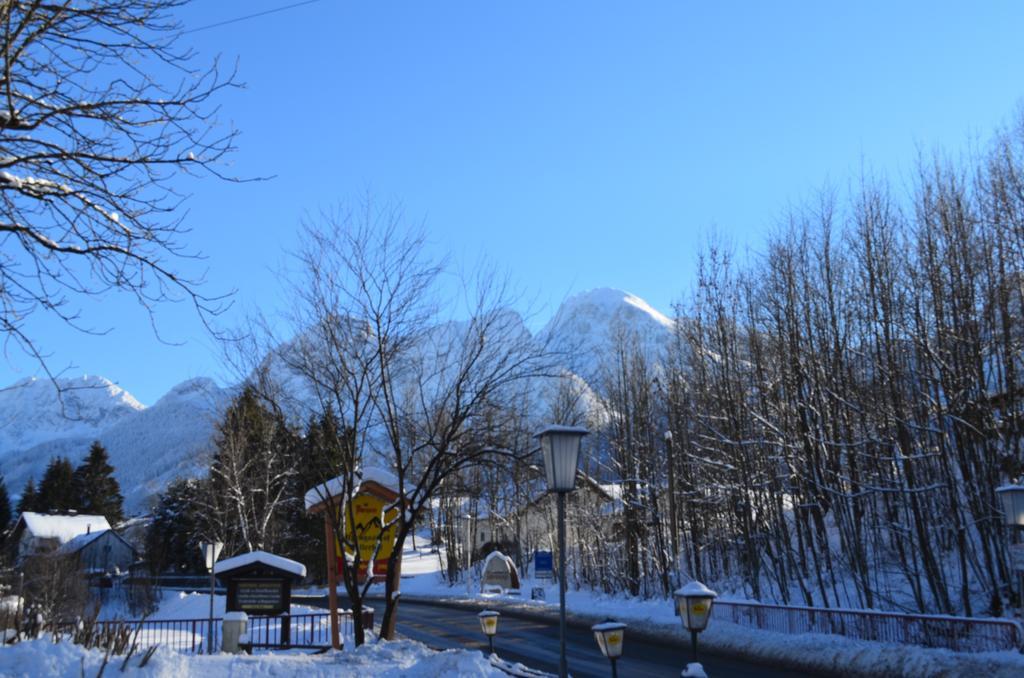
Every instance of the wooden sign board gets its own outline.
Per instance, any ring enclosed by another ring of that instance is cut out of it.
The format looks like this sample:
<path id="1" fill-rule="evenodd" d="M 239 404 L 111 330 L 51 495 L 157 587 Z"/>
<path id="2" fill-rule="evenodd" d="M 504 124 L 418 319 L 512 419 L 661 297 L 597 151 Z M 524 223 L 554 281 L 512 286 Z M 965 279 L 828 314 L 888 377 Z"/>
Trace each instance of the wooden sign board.
<path id="1" fill-rule="evenodd" d="M 384 509 L 394 500 L 385 498 L 376 493 L 360 492 L 353 498 L 351 506 L 339 509 L 344 513 L 344 533 L 347 541 L 353 535 L 358 548 L 347 546 L 343 549 L 339 540 L 335 539 L 335 554 L 339 561 L 338 566 L 340 572 L 342 566 L 341 561 L 346 555 L 351 559 L 359 557 L 358 581 L 365 581 L 369 560 L 373 559 L 371 574 L 375 581 L 385 581 L 388 573 L 388 562 L 394 550 L 397 528 L 398 508 Z"/>

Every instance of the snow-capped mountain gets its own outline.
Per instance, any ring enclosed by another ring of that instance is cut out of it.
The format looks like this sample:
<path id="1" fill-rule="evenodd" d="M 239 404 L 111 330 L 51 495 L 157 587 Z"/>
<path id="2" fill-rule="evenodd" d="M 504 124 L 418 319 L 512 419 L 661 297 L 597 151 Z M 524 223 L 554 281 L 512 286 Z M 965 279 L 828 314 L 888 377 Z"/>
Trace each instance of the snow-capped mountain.
<path id="1" fill-rule="evenodd" d="M 568 298 L 538 335 L 548 339 L 552 348 L 566 356 L 567 367 L 590 382 L 596 377 L 597 367 L 602 358 L 620 342 L 638 343 L 653 357 L 657 357 L 669 342 L 674 329 L 674 321 L 652 307 L 643 299 L 624 291 L 608 288 L 598 288 Z"/>
<path id="2" fill-rule="evenodd" d="M 145 408 L 128 392 L 103 377 L 85 375 L 76 379 L 60 379 L 62 393 L 60 397 L 52 382 L 47 379 L 28 378 L 0 390 L 0 450 L 9 450 L 29 447 L 53 439 L 77 436 L 94 436 L 111 425 Z"/>
<path id="3" fill-rule="evenodd" d="M 107 448 L 124 496 L 128 513 L 144 512 L 152 498 L 176 477 L 199 475 L 208 465 L 215 425 L 238 387 L 221 388 L 210 379 L 191 379 L 176 386 L 150 407 L 143 406 L 126 390 L 101 377 L 89 376 L 61 382 L 62 398 L 47 379 L 29 379 L 0 390 L 0 468 L 10 492 L 17 496 L 30 476 L 38 481 L 49 461 L 56 455 L 66 456 L 76 465 L 86 454 L 92 441 L 99 440 Z M 565 356 L 565 369 L 573 388 L 578 389 L 586 408 L 596 407 L 591 388 L 600 358 L 608 353 L 621 335 L 658 354 L 671 336 L 674 322 L 638 297 L 619 290 L 601 288 L 568 298 L 536 337 Z M 471 329 L 467 324 L 446 323 L 427 333 L 426 345 L 419 347 L 423 360 L 438 360 L 450 340 Z M 268 357 L 277 382 L 293 390 L 296 421 L 304 421 L 308 415 L 301 406 L 310 394 L 298 393 L 300 380 L 290 379 L 286 369 Z M 531 335 L 518 315 L 511 311 L 496 320 L 505 325 L 505 334 L 511 342 Z M 557 399 L 554 385 L 538 383 L 535 404 Z M 316 333 L 304 333 L 278 348 L 278 352 L 313 339 Z M 547 406 L 538 405 L 538 413 L 546 413 Z"/>
<path id="4" fill-rule="evenodd" d="M 217 386 L 209 379 L 192 379 L 174 387 L 153 406 L 146 408 L 121 388 L 102 378 L 88 377 L 81 380 L 59 380 L 65 390 L 58 399 L 56 387 L 47 380 L 25 381 L 0 392 L 0 468 L 11 494 L 19 494 L 29 477 L 39 481 L 46 466 L 53 457 L 66 456 L 75 464 L 84 459 L 92 442 L 97 439 L 106 447 L 125 498 L 125 507 L 129 513 L 144 511 L 150 497 L 179 475 L 195 475 L 202 470 L 218 415 L 230 399 L 230 392 Z"/>

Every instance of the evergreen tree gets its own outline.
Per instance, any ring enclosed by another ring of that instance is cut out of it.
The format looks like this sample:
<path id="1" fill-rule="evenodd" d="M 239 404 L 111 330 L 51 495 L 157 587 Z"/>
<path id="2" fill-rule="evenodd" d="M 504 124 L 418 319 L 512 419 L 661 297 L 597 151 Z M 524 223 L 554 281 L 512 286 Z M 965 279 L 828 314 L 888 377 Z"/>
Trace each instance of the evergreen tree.
<path id="1" fill-rule="evenodd" d="M 200 497 L 209 490 L 204 487 L 206 482 L 193 479 L 180 479 L 170 484 L 161 496 L 145 538 L 146 559 L 152 572 L 156 574 L 166 572 L 180 573 L 184 572 L 205 573 L 198 546 L 208 522 L 202 512 Z"/>
<path id="2" fill-rule="evenodd" d="M 99 441 L 94 441 L 86 458 L 74 472 L 73 483 L 78 509 L 84 513 L 105 516 L 112 526 L 123 519 L 123 500 L 118 481 L 113 477 L 114 468 L 110 465 L 107 451 Z"/>
<path id="3" fill-rule="evenodd" d="M 55 511 L 61 513 L 79 509 L 74 486 L 74 471 L 69 459 L 62 457 L 57 457 L 51 460 L 40 483 L 36 505 L 37 510 L 44 512 Z"/>
<path id="4" fill-rule="evenodd" d="M 22 492 L 15 510 L 19 515 L 27 511 L 36 511 L 38 508 L 38 493 L 33 479 L 29 478 Z"/>

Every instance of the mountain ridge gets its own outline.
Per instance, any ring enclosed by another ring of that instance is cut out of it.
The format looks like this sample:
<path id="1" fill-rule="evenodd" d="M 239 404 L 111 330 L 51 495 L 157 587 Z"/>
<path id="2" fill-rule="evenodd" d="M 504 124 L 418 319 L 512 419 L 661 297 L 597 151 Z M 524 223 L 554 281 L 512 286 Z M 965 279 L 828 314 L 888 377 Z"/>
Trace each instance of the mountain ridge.
<path id="1" fill-rule="evenodd" d="M 27 378 L 0 390 L 0 468 L 12 496 L 16 497 L 30 476 L 38 482 L 49 459 L 60 454 L 77 463 L 84 457 L 92 440 L 99 440 L 107 448 L 130 514 L 145 511 L 151 498 L 178 476 L 200 474 L 209 460 L 216 423 L 239 386 L 221 386 L 208 377 L 191 378 L 178 383 L 147 408 L 126 390 L 103 377 L 86 376 L 57 380 L 66 389 L 59 399 L 51 381 Z M 543 329 L 532 335 L 523 324 L 527 336 L 549 342 L 557 350 L 583 359 L 565 365 L 566 371 L 585 383 L 593 381 L 600 356 L 610 348 L 620 327 L 631 332 L 652 350 L 661 350 L 675 323 L 635 295 L 612 288 L 595 288 L 565 299 Z M 74 413 L 69 420 L 62 412 Z M 445 322 L 437 326 L 444 332 Z"/>

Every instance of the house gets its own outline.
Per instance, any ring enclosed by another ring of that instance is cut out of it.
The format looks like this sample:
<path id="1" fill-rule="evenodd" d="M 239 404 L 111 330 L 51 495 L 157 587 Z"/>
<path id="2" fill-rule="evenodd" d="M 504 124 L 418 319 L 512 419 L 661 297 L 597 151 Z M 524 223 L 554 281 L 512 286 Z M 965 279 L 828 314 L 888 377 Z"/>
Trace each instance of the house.
<path id="1" fill-rule="evenodd" d="M 80 514 L 46 514 L 26 511 L 20 515 L 12 531 L 8 542 L 15 564 L 21 564 L 26 557 L 54 552 L 77 537 L 95 532 L 108 531 L 112 528 L 104 516 Z"/>
<path id="2" fill-rule="evenodd" d="M 135 549 L 122 537 L 111 528 L 82 534 L 63 544 L 58 550 L 59 555 L 76 558 L 79 568 L 91 576 L 102 575 L 114 575 L 127 573 L 137 557 Z"/>

